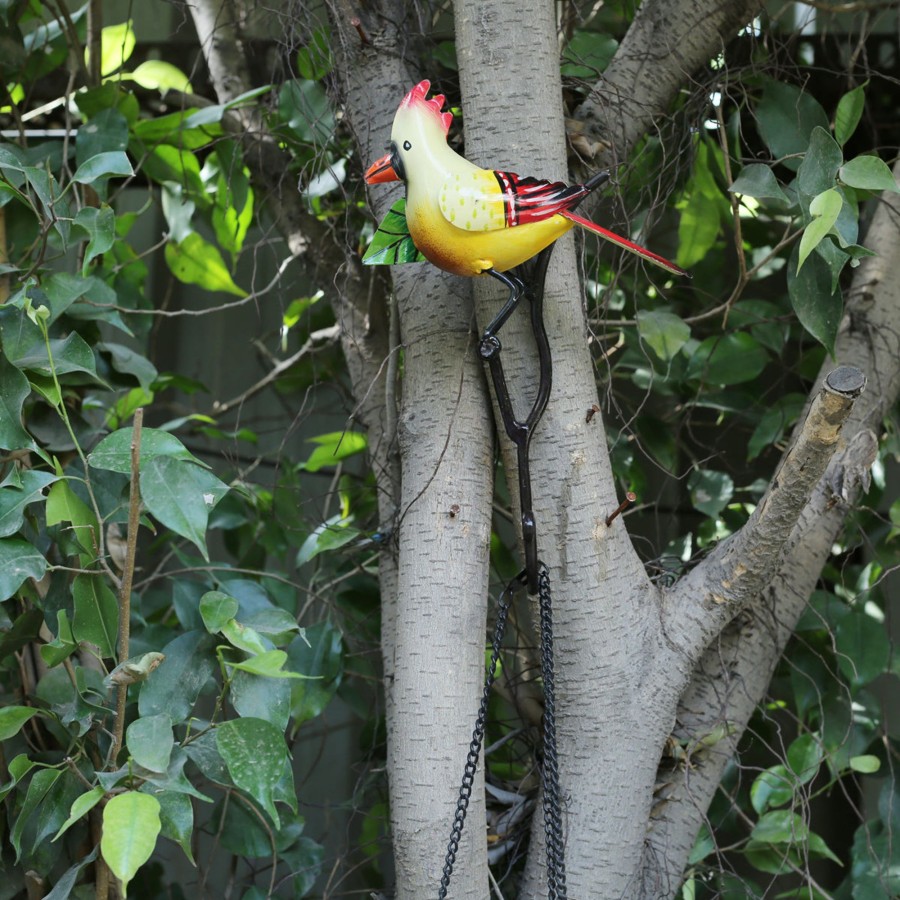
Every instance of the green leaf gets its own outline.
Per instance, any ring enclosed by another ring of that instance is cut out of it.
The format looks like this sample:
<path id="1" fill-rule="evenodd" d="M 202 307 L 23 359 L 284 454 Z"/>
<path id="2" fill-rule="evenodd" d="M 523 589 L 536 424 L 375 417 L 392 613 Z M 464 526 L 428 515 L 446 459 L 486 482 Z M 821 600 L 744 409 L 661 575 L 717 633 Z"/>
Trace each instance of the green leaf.
<path id="1" fill-rule="evenodd" d="M 57 480 L 51 487 L 47 496 L 45 511 L 47 527 L 68 522 L 77 541 L 87 553 L 94 554 L 99 551 L 99 524 L 93 512 L 75 493 L 66 479 Z"/>
<path id="2" fill-rule="evenodd" d="M 57 480 L 57 475 L 39 470 L 27 469 L 22 471 L 17 484 L 7 484 L 0 487 L 0 538 L 8 537 L 16 533 L 24 523 L 26 507 L 33 503 L 45 500 L 44 491 L 48 485 Z"/>
<path id="3" fill-rule="evenodd" d="M 101 153 L 115 151 L 123 151 L 128 147 L 129 131 L 128 119 L 116 109 L 103 109 L 79 127 L 76 136 L 76 159 L 79 166 Z M 121 159 L 112 163 L 117 167 L 122 165 Z M 131 174 L 126 172 L 118 174 Z"/>
<path id="4" fill-rule="evenodd" d="M 790 205 L 790 200 L 781 187 L 770 166 L 760 163 L 753 163 L 745 166 L 729 188 L 730 192 L 753 197 L 757 199 L 769 199 L 774 200 L 786 206 Z"/>
<path id="5" fill-rule="evenodd" d="M 253 628 L 242 624 L 234 619 L 229 619 L 222 626 L 221 633 L 234 647 L 250 654 L 265 654 L 270 648 Z"/>
<path id="6" fill-rule="evenodd" d="M 766 78 L 762 94 L 756 108 L 756 120 L 760 133 L 774 157 L 781 158 L 803 153 L 807 150 L 812 130 L 818 126 L 828 131 L 829 123 L 828 118 L 820 104 L 810 94 L 791 84 Z M 786 159 L 783 164 L 795 170 L 799 165 L 800 159 Z"/>
<path id="7" fill-rule="evenodd" d="M 197 464 L 164 456 L 156 456 L 143 465 L 140 474 L 141 495 L 148 512 L 169 529 L 193 542 L 208 561 L 208 555 L 205 536 L 210 512 L 228 491 L 228 487 L 206 469 Z"/>
<path id="8" fill-rule="evenodd" d="M 753 782 L 750 792 L 751 805 L 758 814 L 762 814 L 766 809 L 783 805 L 793 799 L 795 782 L 793 777 L 783 765 L 775 765 L 761 773 Z"/>
<path id="9" fill-rule="evenodd" d="M 191 839 L 194 820 L 193 806 L 190 797 L 185 794 L 170 790 L 160 791 L 150 784 L 142 786 L 141 790 L 148 793 L 153 792 L 160 805 L 161 832 L 163 836 L 178 843 L 191 863 L 195 865 L 191 844 Z"/>
<path id="10" fill-rule="evenodd" d="M 308 439 L 306 443 L 314 443 L 318 445 L 305 462 L 300 464 L 300 468 L 308 472 L 317 472 L 327 466 L 331 466 L 351 456 L 365 451 L 368 445 L 366 434 L 345 430 L 321 435 Z"/>
<path id="11" fill-rule="evenodd" d="M 15 858 L 18 863 L 22 850 L 22 839 L 30 818 L 35 814 L 46 800 L 48 795 L 63 774 L 60 769 L 41 769 L 35 773 L 29 784 L 26 796 L 19 814 L 11 831 L 9 840 L 16 852 Z"/>
<path id="12" fill-rule="evenodd" d="M 765 349 L 749 334 L 742 332 L 736 332 L 719 336 L 713 336 L 703 341 L 692 353 L 688 366 L 688 377 L 695 379 L 699 379 L 712 384 L 731 385 L 753 380 L 762 372 L 768 362 L 769 357 Z"/>
<path id="13" fill-rule="evenodd" d="M 165 259 L 176 278 L 185 283 L 198 285 L 209 291 L 222 292 L 243 298 L 247 296 L 246 292 L 235 284 L 219 250 L 213 245 L 204 240 L 198 233 L 190 233 L 179 243 L 168 242 L 165 248 Z"/>
<path id="14" fill-rule="evenodd" d="M 869 683 L 888 670 L 891 656 L 891 644 L 883 624 L 860 610 L 844 617 L 837 623 L 834 635 L 835 647 L 839 667 L 853 686 L 860 687 Z"/>
<path id="15" fill-rule="evenodd" d="M 78 644 L 74 638 L 66 610 L 57 610 L 57 637 L 52 641 L 40 646 L 39 651 L 42 659 L 49 668 L 59 665 L 73 653 L 78 650 Z"/>
<path id="16" fill-rule="evenodd" d="M 618 48 L 618 41 L 604 33 L 579 29 L 575 31 L 564 49 L 561 70 L 562 76 L 577 78 L 591 78 L 604 71 Z"/>
<path id="17" fill-rule="evenodd" d="M 320 714 L 328 705 L 341 683 L 343 676 L 343 650 L 341 632 L 329 622 L 321 622 L 306 629 L 306 636 L 296 638 L 287 649 L 291 669 L 317 680 L 312 680 L 293 682 L 291 695 L 292 715 L 298 725 Z"/>
<path id="18" fill-rule="evenodd" d="M 838 103 L 834 123 L 834 136 L 839 145 L 843 146 L 855 131 L 861 118 L 865 104 L 865 90 L 868 81 L 844 94 Z"/>
<path id="19" fill-rule="evenodd" d="M 806 397 L 798 393 L 791 393 L 778 398 L 772 405 L 767 408 L 755 429 L 748 443 L 747 450 L 747 460 L 752 461 L 765 449 L 776 444 L 781 441 L 787 429 L 792 426 L 799 416 L 805 405 Z"/>
<path id="20" fill-rule="evenodd" d="M 862 155 L 850 160 L 840 167 L 838 174 L 843 183 L 854 188 L 871 191 L 881 191 L 886 190 L 896 192 L 900 190 L 891 170 L 883 160 L 876 156 L 868 155 Z"/>
<path id="21" fill-rule="evenodd" d="M 172 64 L 161 60 L 147 60 L 135 68 L 128 77 L 147 90 L 158 90 L 162 91 L 173 90 L 181 91 L 185 93 L 192 93 L 193 89 L 188 78 L 182 71 Z"/>
<path id="22" fill-rule="evenodd" d="M 843 199 L 837 190 L 832 188 L 815 196 L 809 205 L 809 211 L 812 219 L 805 229 L 800 242 L 798 256 L 797 269 L 799 270 L 809 255 L 831 231 L 837 219 L 843 204 Z"/>
<path id="23" fill-rule="evenodd" d="M 283 667 L 288 658 L 287 652 L 276 649 L 264 651 L 255 656 L 236 663 L 229 662 L 228 665 L 235 669 L 255 675 L 280 679 L 299 679 L 316 677 L 285 670 Z"/>
<path id="24" fill-rule="evenodd" d="M 26 579 L 31 578 L 37 581 L 43 577 L 48 565 L 46 559 L 27 541 L 17 538 L 0 539 L 0 601 L 11 598 Z"/>
<path id="25" fill-rule="evenodd" d="M 824 754 L 821 742 L 816 734 L 807 733 L 801 735 L 792 742 L 787 751 L 787 759 L 790 769 L 796 775 L 799 784 L 804 784 L 811 780 L 819 770 Z"/>
<path id="26" fill-rule="evenodd" d="M 717 183 L 714 172 L 719 166 L 722 151 L 703 140 L 698 144 L 696 158 L 691 177 L 677 206 L 680 213 L 678 233 L 679 238 L 676 262 L 684 268 L 690 268 L 704 258 L 713 247 L 719 235 L 723 216 L 730 215 L 730 208 Z"/>
<path id="27" fill-rule="evenodd" d="M 114 211 L 108 206 L 104 204 L 101 208 L 87 207 L 81 210 L 75 218 L 74 223 L 83 228 L 88 234 L 90 239 L 85 251 L 82 269 L 82 274 L 86 275 L 89 269 L 90 261 L 111 249 L 116 238 L 116 223 Z"/>
<path id="28" fill-rule="evenodd" d="M 835 179 L 839 168 L 843 161 L 843 155 L 837 144 L 825 128 L 817 126 L 812 130 L 809 143 L 798 171 L 796 183 L 801 204 L 805 214 L 813 198 L 835 187 Z"/>
<path id="29" fill-rule="evenodd" d="M 849 765 L 852 770 L 864 774 L 873 774 L 879 771 L 881 766 L 881 761 L 877 756 L 871 755 L 861 755 L 850 758 Z"/>
<path id="30" fill-rule="evenodd" d="M 138 708 L 141 716 L 165 714 L 175 723 L 181 722 L 189 716 L 203 687 L 216 671 L 216 665 L 213 650 L 214 645 L 210 635 L 198 630 L 180 635 L 164 647 L 165 663 L 158 668 L 152 677 L 141 684 Z"/>
<path id="31" fill-rule="evenodd" d="M 74 615 L 72 629 L 75 640 L 94 644 L 98 646 L 102 656 L 107 658 L 116 656 L 116 644 L 118 629 L 118 603 L 115 595 L 102 577 L 80 574 L 75 576 L 72 588 L 74 600 Z"/>
<path id="32" fill-rule="evenodd" d="M 80 795 L 72 804 L 69 817 L 57 832 L 52 840 L 55 841 L 74 824 L 83 817 L 95 806 L 102 800 L 105 795 L 105 791 L 103 787 L 98 786 L 93 788 L 85 793 Z"/>
<path id="33" fill-rule="evenodd" d="M 425 261 L 425 257 L 415 246 L 410 235 L 405 212 L 406 204 L 405 197 L 395 202 L 378 227 L 368 248 L 362 258 L 362 262 L 367 265 L 393 265 Z"/>
<path id="34" fill-rule="evenodd" d="M 104 808 L 100 848 L 103 858 L 111 870 L 122 883 L 122 894 L 127 897 L 128 885 L 141 866 L 148 861 L 156 846 L 157 838 L 161 830 L 159 802 L 150 795 L 134 791 L 129 791 L 112 797 Z"/>
<path id="35" fill-rule="evenodd" d="M 220 591 L 209 591 L 201 597 L 199 607 L 201 616 L 205 627 L 212 634 L 219 633 L 228 621 L 232 620 L 237 614 L 239 605 L 236 599 Z"/>
<path id="36" fill-rule="evenodd" d="M 35 445 L 31 437 L 22 426 L 23 418 L 23 406 L 31 391 L 27 378 L 19 369 L 11 364 L 4 355 L 0 353 L 0 383 L 3 387 L 0 391 L 0 448 L 7 450 L 32 449 Z"/>
<path id="37" fill-rule="evenodd" d="M 304 565 L 321 553 L 336 550 L 352 541 L 360 538 L 361 532 L 350 525 L 351 519 L 338 513 L 318 526 L 304 541 L 297 553 L 295 562 L 298 567 Z"/>
<path id="38" fill-rule="evenodd" d="M 832 277 L 826 262 L 817 254 L 811 255 L 802 270 L 798 271 L 799 246 L 791 255 L 788 265 L 788 290 L 793 308 L 802 326 L 833 355 L 835 341 L 843 312 L 843 302 L 841 292 L 832 288 Z"/>
<path id="39" fill-rule="evenodd" d="M 100 179 L 116 176 L 128 177 L 134 175 L 134 171 L 126 153 L 122 150 L 114 150 L 101 152 L 84 161 L 77 169 L 72 177 L 73 181 L 84 184 L 92 184 Z M 76 222 L 81 214 L 86 212 L 93 207 L 84 207 L 76 218 Z"/>
<path id="40" fill-rule="evenodd" d="M 679 317 L 673 313 L 663 309 L 655 310 L 639 310 L 636 317 L 641 340 L 647 343 L 656 355 L 662 360 L 667 362 L 674 358 L 690 337 L 690 326 Z"/>
<path id="41" fill-rule="evenodd" d="M 808 826 L 799 815 L 788 810 L 770 811 L 759 818 L 750 835 L 751 840 L 762 843 L 779 844 L 792 844 L 805 841 L 808 835 Z"/>
<path id="42" fill-rule="evenodd" d="M 216 729 L 216 745 L 236 786 L 245 791 L 266 810 L 277 829 L 282 825 L 275 804 L 277 784 L 283 779 L 292 780 L 287 751 L 283 733 L 271 723 L 259 718 L 242 718 L 225 722 Z"/>
<path id="43" fill-rule="evenodd" d="M 88 463 L 92 467 L 131 475 L 131 448 L 133 429 L 129 427 L 119 429 L 102 440 L 88 457 Z M 167 432 L 157 429 L 143 428 L 141 434 L 140 463 L 141 468 L 158 457 L 189 461 L 199 464 L 198 460 L 188 451 L 179 439 Z"/>
<path id="44" fill-rule="evenodd" d="M 101 75 L 105 77 L 120 69 L 133 53 L 136 43 L 136 39 L 130 18 L 126 22 L 105 27 L 101 31 Z"/>
<path id="45" fill-rule="evenodd" d="M 688 481 L 692 504 L 697 509 L 712 518 L 716 518 L 732 498 L 734 489 L 733 479 L 726 473 L 705 469 L 695 469 L 691 474 Z"/>
<path id="46" fill-rule="evenodd" d="M 286 653 L 277 665 L 266 664 L 263 671 L 252 672 L 253 667 L 259 667 L 260 660 L 265 660 L 266 655 L 255 657 L 237 666 L 231 680 L 231 702 L 240 717 L 257 717 L 268 721 L 282 732 L 287 728 L 290 717 L 291 684 L 287 677 L 296 673 L 285 672 L 281 667 L 286 659 Z M 271 653 L 282 653 L 282 651 L 271 651 Z"/>
<path id="47" fill-rule="evenodd" d="M 50 357 L 46 345 L 43 341 L 33 346 L 21 356 L 12 361 L 17 367 L 49 377 L 55 372 L 57 377 L 70 374 L 83 374 L 103 384 L 97 374 L 95 361 L 92 349 L 78 333 L 73 331 L 65 339 L 50 339 Z M 50 361 L 52 355 L 52 366 Z"/>
<path id="48" fill-rule="evenodd" d="M 150 716 L 142 716 L 131 723 L 126 730 L 126 744 L 129 752 L 137 764 L 150 771 L 162 773 L 168 769 L 174 744 L 171 719 L 164 713 Z"/>
<path id="49" fill-rule="evenodd" d="M 322 85 L 315 81 L 295 79 L 285 83 L 279 91 L 278 106 L 278 113 L 283 123 L 282 128 L 287 130 L 295 140 L 318 147 L 329 141 L 334 130 L 335 122 L 328 97 Z"/>
<path id="50" fill-rule="evenodd" d="M 7 706 L 0 709 L 0 741 L 6 740 L 16 735 L 25 723 L 38 713 L 37 709 L 29 707 L 17 706 Z"/>
<path id="51" fill-rule="evenodd" d="M 297 71 L 303 79 L 311 81 L 321 81 L 328 73 L 332 67 L 329 32 L 324 28 L 317 28 L 312 34 L 307 44 L 299 49 L 297 53 Z"/>

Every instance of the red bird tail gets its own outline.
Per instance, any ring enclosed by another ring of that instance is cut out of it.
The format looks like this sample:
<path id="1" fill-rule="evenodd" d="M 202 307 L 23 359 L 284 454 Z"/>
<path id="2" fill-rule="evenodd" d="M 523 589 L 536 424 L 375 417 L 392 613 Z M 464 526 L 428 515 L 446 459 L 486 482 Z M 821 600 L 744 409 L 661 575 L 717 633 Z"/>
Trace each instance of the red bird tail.
<path id="1" fill-rule="evenodd" d="M 589 220 L 569 210 L 560 210 L 559 214 L 586 229 L 661 268 L 673 274 L 682 276 L 691 277 L 688 272 L 670 261 L 635 243 L 626 238 L 616 234 Z"/>

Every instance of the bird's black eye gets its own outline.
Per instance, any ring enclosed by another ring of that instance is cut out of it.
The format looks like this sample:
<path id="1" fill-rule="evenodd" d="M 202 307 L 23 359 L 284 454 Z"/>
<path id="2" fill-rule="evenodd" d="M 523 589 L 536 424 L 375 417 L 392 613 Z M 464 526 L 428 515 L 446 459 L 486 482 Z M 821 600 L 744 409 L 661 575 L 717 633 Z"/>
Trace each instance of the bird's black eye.
<path id="1" fill-rule="evenodd" d="M 411 150 L 411 144 L 407 139 L 403 144 L 403 148 L 406 152 L 407 151 Z"/>

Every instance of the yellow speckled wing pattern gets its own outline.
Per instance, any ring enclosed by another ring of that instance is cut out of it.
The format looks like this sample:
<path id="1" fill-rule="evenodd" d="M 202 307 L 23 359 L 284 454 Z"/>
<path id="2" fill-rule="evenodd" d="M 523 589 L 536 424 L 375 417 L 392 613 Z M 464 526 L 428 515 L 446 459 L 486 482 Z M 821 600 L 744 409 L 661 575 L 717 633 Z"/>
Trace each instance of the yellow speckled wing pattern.
<path id="1" fill-rule="evenodd" d="M 457 174 L 448 175 L 441 186 L 438 198 L 441 212 L 445 219 L 457 228 L 473 232 L 487 232 L 504 229 L 506 225 L 506 213 L 503 193 L 494 173 L 488 169 Z"/>

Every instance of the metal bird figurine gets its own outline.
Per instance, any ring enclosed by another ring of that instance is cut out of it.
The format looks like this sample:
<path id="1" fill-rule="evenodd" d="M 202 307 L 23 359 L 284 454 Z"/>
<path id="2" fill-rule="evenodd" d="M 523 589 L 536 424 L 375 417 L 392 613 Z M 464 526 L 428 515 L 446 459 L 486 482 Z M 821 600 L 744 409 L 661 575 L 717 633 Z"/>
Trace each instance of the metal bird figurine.
<path id="1" fill-rule="evenodd" d="M 426 79 L 414 87 L 402 100 L 394 119 L 388 153 L 370 166 L 365 175 L 366 183 L 373 184 L 400 180 L 406 183 L 405 213 L 411 242 L 426 259 L 443 270 L 462 276 L 493 275 L 510 289 L 510 303 L 485 332 L 492 335 L 506 319 L 525 290 L 520 278 L 504 274 L 533 257 L 577 225 L 676 275 L 688 275 L 683 269 L 651 251 L 576 214 L 573 210 L 590 191 L 609 178 L 605 171 L 583 184 L 569 185 L 480 168 L 456 153 L 446 141 L 453 114 L 441 110 L 445 99 L 442 94 L 426 99 L 430 84 Z"/>

